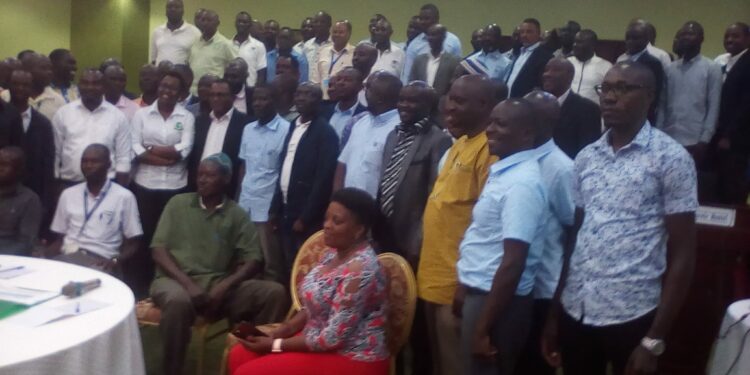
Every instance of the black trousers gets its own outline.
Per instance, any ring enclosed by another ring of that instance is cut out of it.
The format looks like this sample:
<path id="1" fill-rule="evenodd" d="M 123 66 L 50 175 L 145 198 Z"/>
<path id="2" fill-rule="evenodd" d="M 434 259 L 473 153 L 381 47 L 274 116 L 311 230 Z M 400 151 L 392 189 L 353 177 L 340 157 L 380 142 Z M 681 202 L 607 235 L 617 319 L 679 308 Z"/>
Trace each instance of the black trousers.
<path id="1" fill-rule="evenodd" d="M 143 298 L 148 296 L 149 287 L 154 278 L 155 268 L 151 255 L 150 244 L 163 210 L 168 202 L 172 197 L 185 191 L 185 189 L 166 190 L 150 189 L 146 188 L 135 183 L 131 183 L 131 188 L 136 198 L 144 234 L 137 251 L 131 259 L 123 264 L 123 273 L 126 284 L 130 286 L 137 298 Z"/>
<path id="2" fill-rule="evenodd" d="M 559 318 L 559 341 L 562 359 L 563 372 L 567 374 L 586 375 L 605 375 L 608 363 L 612 363 L 613 375 L 619 375 L 623 374 L 632 353 L 640 343 L 641 339 L 647 334 L 655 315 L 655 310 L 639 318 L 620 324 L 605 326 L 592 326 L 584 324 L 563 312 Z"/>
<path id="3" fill-rule="evenodd" d="M 541 339 L 551 303 L 550 299 L 535 299 L 533 303 L 532 320 L 528 339 L 522 353 L 515 371 L 515 375 L 554 375 L 556 370 L 547 364 L 541 352 Z"/>

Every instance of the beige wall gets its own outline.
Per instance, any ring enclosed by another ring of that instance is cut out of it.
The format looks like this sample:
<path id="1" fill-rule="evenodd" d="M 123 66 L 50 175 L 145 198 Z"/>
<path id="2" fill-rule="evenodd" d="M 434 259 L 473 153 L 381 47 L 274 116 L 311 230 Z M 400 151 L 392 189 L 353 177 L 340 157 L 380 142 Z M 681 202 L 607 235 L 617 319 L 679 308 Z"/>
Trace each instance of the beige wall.
<path id="1" fill-rule="evenodd" d="M 0 58 L 12 56 L 25 49 L 30 49 L 47 54 L 55 48 L 69 48 L 71 32 L 71 0 L 0 0 Z"/>
<path id="2" fill-rule="evenodd" d="M 575 19 L 585 27 L 594 29 L 604 39 L 622 39 L 627 21 L 635 17 L 644 17 L 652 21 L 658 29 L 657 46 L 670 50 L 675 31 L 687 20 L 693 19 L 703 23 L 706 32 L 705 55 L 714 56 L 723 52 L 722 42 L 723 32 L 727 24 L 750 17 L 750 0 L 691 0 L 679 1 L 651 0 L 527 0 L 523 1 L 497 0 L 434 0 L 441 10 L 441 21 L 461 38 L 466 52 L 468 51 L 468 40 L 473 29 L 493 22 L 498 23 L 506 34 L 524 18 L 531 16 L 538 18 L 545 29 L 561 25 L 569 19 Z M 385 14 L 395 24 L 394 40 L 404 40 L 406 22 L 425 1 L 399 0 L 268 0 L 240 1 L 236 0 L 185 0 L 186 18 L 192 22 L 193 13 L 198 7 L 211 8 L 219 12 L 222 22 L 220 29 L 227 37 L 233 36 L 233 17 L 239 10 L 246 10 L 255 18 L 262 20 L 274 18 L 286 26 L 298 27 L 301 19 L 321 9 L 327 9 L 335 19 L 347 18 L 353 22 L 354 28 L 353 40 L 357 41 L 367 37 L 366 25 L 370 16 L 377 12 Z M 150 25 L 151 29 L 164 22 L 164 0 L 152 0 Z"/>

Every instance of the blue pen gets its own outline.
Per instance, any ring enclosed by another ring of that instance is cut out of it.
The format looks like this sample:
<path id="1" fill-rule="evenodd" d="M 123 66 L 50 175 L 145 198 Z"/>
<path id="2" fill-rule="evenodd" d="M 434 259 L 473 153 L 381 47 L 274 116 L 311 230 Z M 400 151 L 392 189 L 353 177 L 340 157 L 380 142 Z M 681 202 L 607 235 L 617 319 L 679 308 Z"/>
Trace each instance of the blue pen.
<path id="1" fill-rule="evenodd" d="M 5 272 L 10 271 L 17 270 L 25 268 L 24 266 L 15 266 L 17 267 L 13 267 L 5 269 L 0 269 L 0 272 Z"/>

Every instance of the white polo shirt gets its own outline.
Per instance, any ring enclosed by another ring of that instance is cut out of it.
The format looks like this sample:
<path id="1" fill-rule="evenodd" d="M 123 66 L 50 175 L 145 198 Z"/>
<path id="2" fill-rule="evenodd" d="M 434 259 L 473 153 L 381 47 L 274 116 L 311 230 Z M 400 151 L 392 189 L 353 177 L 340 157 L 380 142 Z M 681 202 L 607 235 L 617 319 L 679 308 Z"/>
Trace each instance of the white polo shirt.
<path id="1" fill-rule="evenodd" d="M 267 68 L 266 51 L 264 44 L 251 36 L 249 36 L 247 40 L 240 44 L 235 40 L 233 40 L 233 45 L 237 52 L 238 56 L 242 58 L 248 65 L 248 76 L 246 83 L 249 87 L 254 87 L 257 81 L 258 72 L 256 71 Z"/>
<path id="2" fill-rule="evenodd" d="M 111 155 L 112 165 L 109 175 L 114 178 L 115 172 L 126 173 L 130 172 L 132 155 L 131 150 L 131 136 L 129 122 L 123 113 L 113 105 L 103 100 L 99 107 L 92 111 L 85 107 L 80 99 L 67 104 L 59 109 L 52 120 L 55 145 L 55 169 L 57 178 L 70 181 L 83 181 L 84 179 L 80 169 L 81 157 L 85 148 L 91 144 L 98 143 L 108 147 Z"/>
<path id="3" fill-rule="evenodd" d="M 187 64 L 189 58 L 192 45 L 200 38 L 201 34 L 198 28 L 184 21 L 179 28 L 173 31 L 168 28 L 166 24 L 159 26 L 153 31 L 151 41 L 151 61 L 155 61 L 157 65 L 164 60 L 172 62 L 174 64 Z"/>
<path id="4" fill-rule="evenodd" d="M 202 160 L 211 155 L 222 152 L 227 130 L 233 114 L 234 108 L 232 108 L 224 114 L 221 118 L 217 118 L 212 110 L 210 114 L 211 122 L 207 134 L 203 153 L 200 160 Z"/>
<path id="5" fill-rule="evenodd" d="M 582 62 L 574 56 L 568 58 L 574 67 L 574 76 L 571 85 L 572 91 L 583 97 L 588 99 L 599 105 L 599 97 L 595 90 L 595 86 L 601 84 L 607 72 L 612 66 L 610 62 L 595 55 L 587 61 Z"/>
<path id="6" fill-rule="evenodd" d="M 64 235 L 63 248 L 66 253 L 81 249 L 90 251 L 108 259 L 112 259 L 120 254 L 120 248 L 124 238 L 132 238 L 143 234 L 136 199 L 130 191 L 114 182 L 108 181 L 98 196 L 93 196 L 88 190 L 85 182 L 73 186 L 63 191 L 60 197 L 50 230 Z M 86 222 L 86 209 L 91 214 Z"/>
<path id="7" fill-rule="evenodd" d="M 381 70 L 386 71 L 400 77 L 403 71 L 405 60 L 405 52 L 391 41 L 390 48 L 383 51 L 378 50 L 378 57 L 370 72 L 375 72 Z"/>
<path id="8" fill-rule="evenodd" d="M 160 189 L 171 190 L 183 188 L 187 185 L 187 165 L 186 159 L 192 150 L 194 137 L 194 116 L 182 106 L 177 105 L 167 119 L 163 118 L 158 109 L 157 101 L 153 105 L 139 109 L 134 116 L 132 123 L 132 149 L 137 157 L 147 152 L 148 146 L 173 146 L 178 153 L 182 156 L 182 160 L 171 166 L 159 166 L 140 163 L 137 165 L 134 179 L 137 184 L 149 189 Z"/>

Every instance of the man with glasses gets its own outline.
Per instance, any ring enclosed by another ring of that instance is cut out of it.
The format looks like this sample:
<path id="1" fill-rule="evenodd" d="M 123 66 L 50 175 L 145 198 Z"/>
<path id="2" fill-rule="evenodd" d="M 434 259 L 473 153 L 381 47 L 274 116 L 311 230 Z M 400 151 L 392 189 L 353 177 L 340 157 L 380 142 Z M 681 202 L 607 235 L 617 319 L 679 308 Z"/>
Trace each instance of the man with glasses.
<path id="1" fill-rule="evenodd" d="M 548 362 L 556 367 L 562 364 L 565 374 L 606 374 L 608 363 L 612 364 L 614 374 L 633 373 L 651 374 L 656 372 L 658 359 L 665 349 L 665 339 L 683 304 L 691 281 L 695 258 L 695 212 L 698 207 L 695 164 L 687 151 L 667 135 L 651 126 L 647 118 L 648 110 L 654 98 L 655 79 L 649 67 L 633 62 L 621 62 L 611 69 L 598 89 L 603 119 L 608 130 L 600 139 L 582 150 L 575 159 L 574 201 L 576 208 L 572 239 L 566 244 L 563 270 L 542 340 L 543 351 Z"/>

